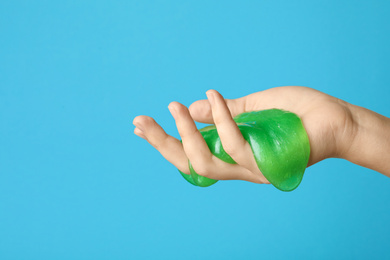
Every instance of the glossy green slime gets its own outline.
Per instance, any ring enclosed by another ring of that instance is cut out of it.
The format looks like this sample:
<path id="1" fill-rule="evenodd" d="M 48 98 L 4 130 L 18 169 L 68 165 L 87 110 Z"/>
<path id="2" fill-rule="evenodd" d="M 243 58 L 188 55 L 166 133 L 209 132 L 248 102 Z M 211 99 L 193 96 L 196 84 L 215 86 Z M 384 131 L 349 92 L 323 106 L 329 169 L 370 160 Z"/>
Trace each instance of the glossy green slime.
<path id="1" fill-rule="evenodd" d="M 310 154 L 310 145 L 308 136 L 300 119 L 296 114 L 287 111 L 276 109 L 257 111 L 240 114 L 234 118 L 244 138 L 250 145 L 259 169 L 271 184 L 283 191 L 291 191 L 298 187 L 302 179 L 305 170 L 307 166 Z M 211 125 L 199 130 L 206 142 L 212 154 L 218 158 L 228 163 L 234 164 L 236 163 L 224 150 L 217 132 L 215 125 Z M 217 180 L 210 179 L 197 174 L 189 161 L 190 175 L 180 172 L 187 181 L 196 186 L 207 187 L 217 182 Z"/>

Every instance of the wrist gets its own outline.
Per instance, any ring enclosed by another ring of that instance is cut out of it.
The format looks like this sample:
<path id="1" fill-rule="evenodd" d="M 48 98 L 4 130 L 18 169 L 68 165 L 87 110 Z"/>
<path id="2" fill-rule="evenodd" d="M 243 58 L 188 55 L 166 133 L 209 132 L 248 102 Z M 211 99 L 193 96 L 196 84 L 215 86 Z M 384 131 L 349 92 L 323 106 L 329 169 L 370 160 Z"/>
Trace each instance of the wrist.
<path id="1" fill-rule="evenodd" d="M 365 108 L 349 104 L 349 108 L 351 112 L 352 122 L 349 133 L 351 137 L 345 145 L 345 148 L 341 154 L 341 158 L 345 159 L 355 164 L 372 169 L 387 175 L 390 176 L 389 160 L 390 156 L 390 119 Z"/>
<path id="2" fill-rule="evenodd" d="M 338 117 L 338 123 L 337 132 L 335 135 L 335 156 L 332 157 L 346 159 L 350 156 L 349 155 L 355 141 L 357 134 L 359 131 L 359 121 L 358 119 L 359 115 L 357 107 L 345 101 L 339 100 L 340 105 L 344 112 L 343 116 Z"/>
<path id="3" fill-rule="evenodd" d="M 310 115 L 313 117 L 304 117 L 303 122 L 308 133 L 311 145 L 311 152 L 309 162 L 309 166 L 325 159 L 330 158 L 345 158 L 356 134 L 356 124 L 354 120 L 352 105 L 346 102 L 327 95 L 325 100 L 316 101 L 319 105 L 310 108 Z M 315 111 L 317 109 L 320 111 Z"/>

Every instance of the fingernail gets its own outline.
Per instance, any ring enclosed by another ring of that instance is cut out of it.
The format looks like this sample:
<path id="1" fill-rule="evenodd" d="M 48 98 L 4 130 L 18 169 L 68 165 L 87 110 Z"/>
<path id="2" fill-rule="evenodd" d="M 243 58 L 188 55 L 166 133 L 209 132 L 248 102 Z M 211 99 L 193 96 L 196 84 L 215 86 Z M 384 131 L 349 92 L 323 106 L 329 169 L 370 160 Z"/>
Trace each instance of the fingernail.
<path id="1" fill-rule="evenodd" d="M 213 93 L 209 91 L 207 91 L 206 94 L 211 105 L 213 106 L 215 102 L 215 98 Z"/>
<path id="2" fill-rule="evenodd" d="M 136 127 L 137 128 L 141 131 L 143 132 L 144 130 L 142 126 L 142 124 L 141 126 L 139 122 L 135 122 L 133 123 Z"/>
<path id="3" fill-rule="evenodd" d="M 168 108 L 170 111 L 170 112 L 175 119 L 177 115 L 176 109 L 171 105 L 169 105 Z"/>
<path id="4" fill-rule="evenodd" d="M 144 132 L 140 127 L 136 126 L 135 131 L 142 133 Z"/>
<path id="5" fill-rule="evenodd" d="M 146 139 L 146 138 L 144 134 L 144 132 L 139 128 L 137 127 L 134 129 L 134 133 L 138 136 L 144 139 Z"/>

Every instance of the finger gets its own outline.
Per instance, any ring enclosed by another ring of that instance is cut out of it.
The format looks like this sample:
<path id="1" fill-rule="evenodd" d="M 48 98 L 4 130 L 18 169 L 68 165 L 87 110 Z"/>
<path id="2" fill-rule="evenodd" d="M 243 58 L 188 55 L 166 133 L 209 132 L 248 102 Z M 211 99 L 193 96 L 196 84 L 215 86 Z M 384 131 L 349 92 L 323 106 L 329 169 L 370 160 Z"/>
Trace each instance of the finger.
<path id="1" fill-rule="evenodd" d="M 223 180 L 242 180 L 250 182 L 262 184 L 263 183 L 270 183 L 266 180 L 264 181 L 259 174 L 255 174 L 246 168 L 240 165 L 236 164 L 230 164 L 223 161 L 214 156 L 213 159 L 214 163 L 212 168 L 208 169 L 208 172 L 201 172 L 203 176 L 214 179 Z M 194 169 L 195 171 L 195 167 L 193 164 Z"/>
<path id="2" fill-rule="evenodd" d="M 267 181 L 261 173 L 254 158 L 252 150 L 249 144 L 243 137 L 236 123 L 233 119 L 230 111 L 226 103 L 221 94 L 214 90 L 209 90 L 206 94 L 211 105 L 213 120 L 216 126 L 222 145 L 224 149 L 233 159 L 238 164 L 246 168 L 263 179 L 263 181 Z"/>
<path id="3" fill-rule="evenodd" d="M 190 174 L 188 166 L 188 159 L 184 151 L 182 143 L 177 139 L 165 133 L 161 126 L 156 123 L 153 118 L 145 116 L 137 116 L 133 121 L 133 123 L 136 127 L 134 131 L 135 134 L 145 139 L 162 154 L 163 157 L 171 163 L 177 168 L 184 173 Z"/>
<path id="4" fill-rule="evenodd" d="M 260 179 L 248 170 L 241 166 L 227 163 L 212 155 L 203 137 L 196 127 L 196 126 L 186 107 L 177 102 L 173 102 L 168 106 L 176 122 L 177 128 L 182 139 L 184 150 L 191 163 L 192 166 L 198 174 L 212 179 L 223 180 L 245 180 L 258 183 L 262 183 Z"/>
<path id="5" fill-rule="evenodd" d="M 188 163 L 188 159 L 184 152 L 181 142 L 175 138 L 166 134 L 165 132 L 152 118 L 144 116 L 135 117 L 133 124 L 137 126 L 134 131 L 137 135 L 145 139 L 161 153 L 167 160 L 184 173 L 189 174 Z M 207 176 L 210 178 L 221 180 L 235 180 L 239 179 L 257 183 L 261 183 L 261 181 L 253 177 L 248 170 L 236 165 L 228 164 L 220 160 L 214 156 L 212 156 L 212 162 L 207 164 L 203 164 L 199 166 L 193 166 L 196 172 L 200 172 L 203 176 Z"/>
<path id="6" fill-rule="evenodd" d="M 200 122 L 204 123 L 213 124 L 214 123 L 212 115 L 211 108 L 210 104 L 208 100 L 199 100 L 190 105 L 189 110 L 191 115 L 194 120 Z M 247 112 L 245 108 L 246 106 L 246 97 L 241 97 L 243 98 L 233 99 L 225 99 L 226 103 L 230 110 L 233 117 L 237 115 L 242 113 Z"/>
<path id="7" fill-rule="evenodd" d="M 188 109 L 183 105 L 177 102 L 172 102 L 168 107 L 171 113 L 175 120 L 178 131 L 182 139 L 183 146 L 185 153 L 192 164 L 203 165 L 208 165 L 211 163 L 211 159 L 212 155 L 206 143 L 201 134 L 198 130 L 192 118 L 189 113 Z"/>

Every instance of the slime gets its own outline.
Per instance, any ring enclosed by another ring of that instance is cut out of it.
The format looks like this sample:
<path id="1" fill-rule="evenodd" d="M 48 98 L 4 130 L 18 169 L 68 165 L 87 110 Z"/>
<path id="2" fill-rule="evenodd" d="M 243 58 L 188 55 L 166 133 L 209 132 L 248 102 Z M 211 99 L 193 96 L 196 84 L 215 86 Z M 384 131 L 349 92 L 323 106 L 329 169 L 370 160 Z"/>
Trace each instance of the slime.
<path id="1" fill-rule="evenodd" d="M 234 119 L 245 140 L 250 144 L 255 160 L 259 169 L 269 182 L 278 189 L 284 191 L 291 191 L 298 187 L 301 181 L 309 159 L 310 153 L 310 145 L 308 136 L 300 118 L 294 113 L 278 109 L 270 109 L 266 110 L 249 112 L 238 115 Z M 215 125 L 211 125 L 199 130 L 206 142 L 212 154 L 224 162 L 234 164 L 236 163 L 224 150 Z M 206 187 L 215 183 L 218 181 L 197 174 L 189 161 L 190 174 L 189 175 L 179 171 L 186 180 L 195 186 Z"/>

